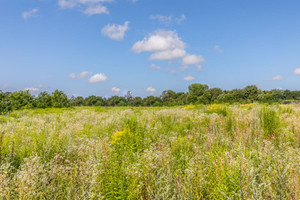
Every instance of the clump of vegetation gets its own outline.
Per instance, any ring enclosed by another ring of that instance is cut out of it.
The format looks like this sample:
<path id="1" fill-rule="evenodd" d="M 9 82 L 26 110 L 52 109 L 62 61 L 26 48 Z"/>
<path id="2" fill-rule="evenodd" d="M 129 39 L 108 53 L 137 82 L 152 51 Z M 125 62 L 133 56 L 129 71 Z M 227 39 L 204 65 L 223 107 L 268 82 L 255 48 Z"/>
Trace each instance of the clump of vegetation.
<path id="1" fill-rule="evenodd" d="M 207 105 L 206 112 L 206 113 L 213 114 L 211 113 L 215 113 L 225 116 L 227 116 L 228 112 L 228 109 L 226 105 L 220 104 L 213 104 L 208 106 Z"/>
<path id="2" fill-rule="evenodd" d="M 289 109 L 284 110 L 275 105 L 264 105 L 256 104 L 245 107 L 238 105 L 215 104 L 197 109 L 186 109 L 182 106 L 169 108 L 122 107 L 118 108 L 113 107 L 101 108 L 89 107 L 34 109 L 14 112 L 1 117 L 0 128 L 0 199 L 300 199 L 299 179 L 300 161 L 299 137 L 300 123 L 300 105 L 290 105 Z M 274 142 L 273 137 L 281 138 Z"/>
<path id="3" fill-rule="evenodd" d="M 185 109 L 193 109 L 197 106 L 193 105 L 188 105 L 183 108 Z"/>
<path id="4" fill-rule="evenodd" d="M 264 106 L 260 111 L 260 120 L 264 135 L 265 138 L 269 138 L 278 134 L 280 126 L 280 119 L 278 113 L 278 111 L 275 111 L 275 109 L 268 106 Z"/>

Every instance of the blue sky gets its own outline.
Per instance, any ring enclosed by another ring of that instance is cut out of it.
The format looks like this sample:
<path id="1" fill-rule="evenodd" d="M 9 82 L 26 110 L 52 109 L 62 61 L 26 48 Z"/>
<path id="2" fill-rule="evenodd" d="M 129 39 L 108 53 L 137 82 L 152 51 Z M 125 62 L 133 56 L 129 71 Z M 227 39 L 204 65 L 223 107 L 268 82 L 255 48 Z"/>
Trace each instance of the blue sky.
<path id="1" fill-rule="evenodd" d="M 4 0 L 0 0 L 0 90 L 7 91 L 30 89 L 33 94 L 44 90 L 49 92 L 59 89 L 70 95 L 80 95 L 84 96 L 95 95 L 103 96 L 122 95 L 129 90 L 136 96 L 160 95 L 163 90 L 186 91 L 188 86 L 193 83 L 203 83 L 224 89 L 242 88 L 248 85 L 256 84 L 263 89 L 300 89 L 300 0 L 294 0 L 191 0 Z"/>

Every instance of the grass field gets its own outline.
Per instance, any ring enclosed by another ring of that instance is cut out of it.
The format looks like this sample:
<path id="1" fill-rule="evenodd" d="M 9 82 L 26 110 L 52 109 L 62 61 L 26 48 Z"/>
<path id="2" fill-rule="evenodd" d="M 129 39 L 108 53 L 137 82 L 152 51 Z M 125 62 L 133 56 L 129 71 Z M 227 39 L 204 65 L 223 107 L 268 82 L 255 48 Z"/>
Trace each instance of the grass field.
<path id="1" fill-rule="evenodd" d="M 0 199 L 300 199 L 300 105 L 263 105 L 255 104 L 230 106 L 225 105 L 193 106 L 166 108 L 111 108 L 91 107 L 60 109 L 44 109 L 16 111 L 6 116 L 0 116 Z"/>

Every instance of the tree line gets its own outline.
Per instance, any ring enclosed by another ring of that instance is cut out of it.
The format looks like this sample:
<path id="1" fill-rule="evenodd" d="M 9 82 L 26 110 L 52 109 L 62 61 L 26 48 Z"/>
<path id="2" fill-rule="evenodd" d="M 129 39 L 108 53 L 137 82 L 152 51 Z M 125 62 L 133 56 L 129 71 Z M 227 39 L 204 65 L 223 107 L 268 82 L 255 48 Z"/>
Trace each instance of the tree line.
<path id="1" fill-rule="evenodd" d="M 270 103 L 281 103 L 287 100 L 300 100 L 300 91 L 295 91 L 275 89 L 270 91 L 260 90 L 257 86 L 253 85 L 248 86 L 242 89 L 224 90 L 217 88 L 209 88 L 209 86 L 205 84 L 193 84 L 188 87 L 188 92 L 177 92 L 170 90 L 163 91 L 160 96 L 148 96 L 144 98 L 139 97 L 135 97 L 129 92 L 124 96 L 114 96 L 107 98 L 93 95 L 85 98 L 80 96 L 68 98 L 64 92 L 57 90 L 50 94 L 46 92 L 42 92 L 36 96 L 32 95 L 29 91 L 3 92 L 0 89 L 0 113 L 3 114 L 14 110 L 36 108 L 58 108 L 74 106 L 172 106 L 194 104 L 231 103 L 229 104 L 238 103 L 251 103 L 255 102 Z"/>

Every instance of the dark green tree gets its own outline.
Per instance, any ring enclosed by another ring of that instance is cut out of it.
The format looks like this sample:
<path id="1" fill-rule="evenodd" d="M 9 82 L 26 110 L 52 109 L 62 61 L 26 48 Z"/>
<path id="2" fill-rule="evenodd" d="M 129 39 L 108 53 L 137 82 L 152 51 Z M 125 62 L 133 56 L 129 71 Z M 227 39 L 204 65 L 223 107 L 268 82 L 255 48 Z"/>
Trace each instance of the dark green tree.
<path id="1" fill-rule="evenodd" d="M 64 92 L 57 90 L 55 90 L 52 94 L 52 99 L 51 97 L 52 102 L 52 106 L 56 108 L 61 108 L 70 106 L 69 105 L 67 96 Z"/>

